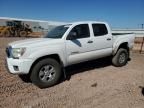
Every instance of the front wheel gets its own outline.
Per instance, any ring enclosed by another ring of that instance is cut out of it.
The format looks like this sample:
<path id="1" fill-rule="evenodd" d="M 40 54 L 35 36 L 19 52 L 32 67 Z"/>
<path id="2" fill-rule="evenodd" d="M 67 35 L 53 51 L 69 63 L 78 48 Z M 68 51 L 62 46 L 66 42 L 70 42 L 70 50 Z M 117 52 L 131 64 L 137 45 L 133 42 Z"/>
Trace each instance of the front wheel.
<path id="1" fill-rule="evenodd" d="M 52 86 L 56 84 L 56 82 L 57 84 L 61 76 L 61 68 L 60 64 L 54 59 L 48 58 L 46 59 L 44 59 L 40 61 L 33 67 L 32 72 L 30 76 L 31 81 L 36 85 L 41 88 L 44 88 Z"/>
<path id="2" fill-rule="evenodd" d="M 9 31 L 7 30 L 5 31 L 1 34 L 5 37 L 10 37 L 11 35 Z"/>
<path id="3" fill-rule="evenodd" d="M 112 62 L 114 66 L 120 67 L 126 65 L 129 57 L 128 50 L 123 48 L 120 48 L 117 52 L 115 56 L 112 58 Z"/>

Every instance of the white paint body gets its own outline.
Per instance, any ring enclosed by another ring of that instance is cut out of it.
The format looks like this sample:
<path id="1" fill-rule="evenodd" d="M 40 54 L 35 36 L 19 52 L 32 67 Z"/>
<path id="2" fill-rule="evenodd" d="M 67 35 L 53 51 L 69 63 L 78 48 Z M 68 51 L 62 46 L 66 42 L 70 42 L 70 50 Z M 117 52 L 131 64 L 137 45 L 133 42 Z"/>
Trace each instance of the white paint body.
<path id="1" fill-rule="evenodd" d="M 52 55 L 53 54 L 57 54 L 62 62 L 64 67 L 68 66 L 69 65 L 78 63 L 90 60 L 104 57 L 108 56 L 113 55 L 117 52 L 118 48 L 122 43 L 127 42 L 130 49 L 133 47 L 134 41 L 134 34 L 130 34 L 122 35 L 112 36 L 110 28 L 108 24 L 103 22 L 98 22 L 91 21 L 87 22 L 78 22 L 72 23 L 61 39 L 38 38 L 23 40 L 14 42 L 9 44 L 12 48 L 18 48 L 25 47 L 26 49 L 26 51 L 23 56 L 22 55 L 19 59 L 7 58 L 8 70 L 9 68 L 10 73 L 17 74 L 28 74 L 30 70 L 33 63 L 38 59 L 44 56 Z M 66 38 L 71 30 L 72 30 L 72 28 L 80 24 L 88 24 L 89 26 L 90 33 L 90 37 L 86 38 L 83 38 L 75 40 L 66 40 Z M 107 35 L 95 37 L 93 32 L 92 25 L 93 23 L 97 24 L 105 24 L 108 30 L 108 34 Z M 13 66 L 17 66 L 19 67 L 19 71 L 15 71 L 13 68 Z M 93 43 L 89 44 L 88 41 L 93 41 Z M 109 38 L 111 40 L 106 40 Z"/>

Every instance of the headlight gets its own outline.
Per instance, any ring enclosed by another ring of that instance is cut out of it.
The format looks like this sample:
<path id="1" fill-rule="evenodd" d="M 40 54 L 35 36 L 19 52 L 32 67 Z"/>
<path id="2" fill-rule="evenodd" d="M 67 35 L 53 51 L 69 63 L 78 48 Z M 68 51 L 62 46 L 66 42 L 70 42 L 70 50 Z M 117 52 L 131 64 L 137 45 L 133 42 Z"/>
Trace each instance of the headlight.
<path id="1" fill-rule="evenodd" d="M 20 57 L 25 53 L 26 49 L 27 48 L 13 48 L 11 52 L 11 53 L 13 57 L 14 58 L 18 59 Z"/>

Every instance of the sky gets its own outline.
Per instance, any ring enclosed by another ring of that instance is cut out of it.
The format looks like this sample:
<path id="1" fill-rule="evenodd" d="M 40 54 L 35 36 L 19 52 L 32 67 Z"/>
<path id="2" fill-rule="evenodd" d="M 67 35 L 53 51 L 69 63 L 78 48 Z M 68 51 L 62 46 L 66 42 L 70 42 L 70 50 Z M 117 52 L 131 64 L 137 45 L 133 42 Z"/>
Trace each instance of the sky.
<path id="1" fill-rule="evenodd" d="M 144 23 L 144 0 L 0 0 L 0 17 L 4 17 L 21 18 L 38 20 L 55 21 L 69 22 L 80 21 L 90 21 L 88 20 L 97 21 L 104 21 L 109 23 L 112 28 L 140 28 L 142 23 L 143 25 Z"/>

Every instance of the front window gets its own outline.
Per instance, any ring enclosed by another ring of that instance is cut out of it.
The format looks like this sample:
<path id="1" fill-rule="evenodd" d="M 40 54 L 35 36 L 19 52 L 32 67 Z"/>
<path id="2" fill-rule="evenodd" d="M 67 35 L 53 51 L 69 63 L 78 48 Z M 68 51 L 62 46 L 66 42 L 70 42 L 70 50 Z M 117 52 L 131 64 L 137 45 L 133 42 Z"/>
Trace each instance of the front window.
<path id="1" fill-rule="evenodd" d="M 75 34 L 76 32 L 76 39 L 85 38 L 89 38 L 90 37 L 90 33 L 88 24 L 79 24 L 81 25 L 76 25 L 71 31 L 69 34 L 69 37 L 68 35 L 67 40 L 71 40 L 71 36 L 72 37 L 70 34 L 74 32 Z"/>
<path id="2" fill-rule="evenodd" d="M 45 38 L 62 38 L 62 37 L 69 27 L 69 25 L 60 25 L 62 26 L 58 26 L 49 31 L 47 35 L 46 34 Z"/>

